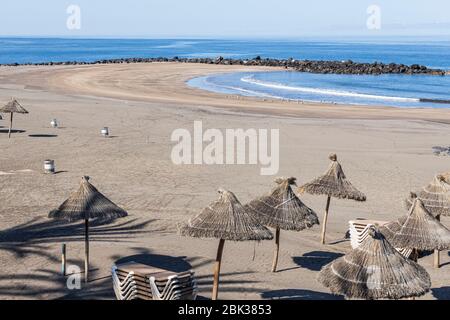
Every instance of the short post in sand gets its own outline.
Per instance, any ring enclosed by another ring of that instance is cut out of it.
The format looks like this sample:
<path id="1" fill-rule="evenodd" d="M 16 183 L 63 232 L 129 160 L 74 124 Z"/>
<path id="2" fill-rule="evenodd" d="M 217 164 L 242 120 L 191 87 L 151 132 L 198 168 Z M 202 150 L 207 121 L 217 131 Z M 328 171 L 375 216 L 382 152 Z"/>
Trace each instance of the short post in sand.
<path id="1" fill-rule="evenodd" d="M 301 231 L 320 223 L 315 212 L 304 204 L 294 192 L 291 186 L 296 186 L 296 178 L 292 177 L 288 178 L 281 177 L 274 180 L 277 185 L 269 194 L 257 198 L 246 205 L 245 208 L 254 216 L 255 220 L 264 225 L 275 229 L 275 248 L 271 271 L 276 273 L 278 264 L 281 230 L 294 231 Z"/>
<path id="2" fill-rule="evenodd" d="M 8 134 L 8 138 L 12 137 L 11 136 L 12 127 L 13 123 L 13 112 L 11 112 L 10 115 L 10 122 Z"/>
<path id="3" fill-rule="evenodd" d="M 306 192 L 315 195 L 327 195 L 327 201 L 321 235 L 321 244 L 326 244 L 326 230 L 330 204 L 332 196 L 339 199 L 349 199 L 362 202 L 366 200 L 366 196 L 358 190 L 348 181 L 340 164 L 337 159 L 337 154 L 331 154 L 328 158 L 332 161 L 327 171 L 321 176 L 306 184 L 299 188 L 299 192 L 302 193 Z"/>
<path id="4" fill-rule="evenodd" d="M 218 296 L 220 279 L 220 272 L 223 252 L 225 241 L 272 240 L 273 236 L 270 231 L 253 218 L 243 206 L 232 192 L 221 189 L 219 191 L 219 199 L 213 202 L 198 214 L 184 223 L 178 226 L 179 235 L 200 238 L 211 238 L 220 239 L 213 271 L 213 277 L 212 300 L 217 300 Z"/>
<path id="5" fill-rule="evenodd" d="M 66 245 L 64 242 L 61 247 L 61 271 L 63 276 L 66 276 Z"/>
<path id="6" fill-rule="evenodd" d="M 82 220 L 84 221 L 85 240 L 85 282 L 88 282 L 89 272 L 89 222 L 90 218 L 95 219 L 107 219 L 111 220 L 127 216 L 127 212 L 120 208 L 101 193 L 89 182 L 89 177 L 85 176 L 82 179 L 79 189 L 70 195 L 70 197 L 61 204 L 58 209 L 54 210 L 49 213 L 49 218 L 70 222 Z"/>

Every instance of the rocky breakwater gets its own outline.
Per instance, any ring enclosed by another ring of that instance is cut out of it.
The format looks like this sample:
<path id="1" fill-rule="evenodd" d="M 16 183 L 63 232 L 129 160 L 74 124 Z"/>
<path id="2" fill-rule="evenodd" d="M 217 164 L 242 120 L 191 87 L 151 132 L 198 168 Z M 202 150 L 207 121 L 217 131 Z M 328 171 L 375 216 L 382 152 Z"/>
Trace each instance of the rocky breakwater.
<path id="1" fill-rule="evenodd" d="M 445 70 L 430 69 L 425 66 L 415 64 L 408 66 L 409 65 L 391 63 L 387 64 L 377 62 L 371 63 L 356 63 L 352 61 L 344 61 L 340 62 L 336 61 L 301 61 L 297 63 L 295 61 L 293 68 L 298 71 L 305 72 L 320 73 L 325 74 L 329 73 L 338 74 L 349 74 L 370 75 L 393 74 L 420 74 L 441 75 L 445 75 Z"/>
<path id="2" fill-rule="evenodd" d="M 441 75 L 449 74 L 450 71 L 435 69 L 431 69 L 425 66 L 416 64 L 410 65 L 391 63 L 387 64 L 378 62 L 370 63 L 357 63 L 350 60 L 344 61 L 305 60 L 285 59 L 286 60 L 270 59 L 263 59 L 259 56 L 251 60 L 240 60 L 217 58 L 215 63 L 220 64 L 239 64 L 255 66 L 263 66 L 282 67 L 302 72 L 325 74 L 345 74 L 368 75 L 395 74 L 418 74 Z M 204 62 L 205 59 L 195 59 L 199 62 L 208 63 L 214 63 L 209 61 Z"/>
<path id="3" fill-rule="evenodd" d="M 29 63 L 22 64 L 16 63 L 2 65 L 6 66 L 33 65 L 82 65 L 105 64 L 153 63 L 158 62 L 198 63 L 205 64 L 232 65 L 258 66 L 273 67 L 280 67 L 301 72 L 324 74 L 340 74 L 363 75 L 400 74 L 405 74 L 409 75 L 418 74 L 439 75 L 441 76 L 450 74 L 450 70 L 431 69 L 425 66 L 415 64 L 408 66 L 408 65 L 392 63 L 387 64 L 378 62 L 370 63 L 358 63 L 350 60 L 344 61 L 306 60 L 286 59 L 264 59 L 259 56 L 252 59 L 230 59 L 221 57 L 215 58 L 181 58 L 177 57 L 171 58 L 128 58 L 101 60 L 90 62 L 79 62 L 75 61 L 61 62 Z"/>

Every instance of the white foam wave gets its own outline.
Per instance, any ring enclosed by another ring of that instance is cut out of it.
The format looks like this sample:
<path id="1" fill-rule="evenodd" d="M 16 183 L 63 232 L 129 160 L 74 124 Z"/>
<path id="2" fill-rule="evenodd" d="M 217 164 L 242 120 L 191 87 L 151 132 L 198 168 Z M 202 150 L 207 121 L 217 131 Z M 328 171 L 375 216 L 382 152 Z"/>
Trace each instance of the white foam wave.
<path id="1" fill-rule="evenodd" d="M 177 41 L 171 44 L 158 46 L 155 48 L 161 49 L 178 48 L 184 48 L 189 47 L 198 43 L 199 42 L 185 41 Z"/>
<path id="2" fill-rule="evenodd" d="M 348 91 L 341 91 L 329 89 L 324 89 L 304 87 L 295 86 L 291 86 L 283 84 L 278 83 L 268 82 L 258 80 L 251 77 L 243 77 L 240 81 L 247 83 L 264 87 L 275 89 L 293 91 L 306 93 L 310 93 L 323 95 L 336 96 L 353 97 L 369 99 L 385 100 L 407 102 L 420 102 L 420 99 L 412 98 L 385 96 L 366 94 Z"/>

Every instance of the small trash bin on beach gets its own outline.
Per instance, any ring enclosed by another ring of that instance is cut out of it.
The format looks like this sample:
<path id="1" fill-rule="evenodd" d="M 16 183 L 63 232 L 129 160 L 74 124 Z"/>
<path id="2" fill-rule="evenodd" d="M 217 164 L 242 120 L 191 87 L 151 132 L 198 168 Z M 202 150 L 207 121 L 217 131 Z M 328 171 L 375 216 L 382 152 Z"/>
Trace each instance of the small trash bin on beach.
<path id="1" fill-rule="evenodd" d="M 55 172 L 55 165 L 54 160 L 45 160 L 44 163 L 44 172 L 47 174 L 54 174 Z"/>
<path id="2" fill-rule="evenodd" d="M 108 137 L 109 135 L 109 128 L 107 127 L 105 127 L 101 129 L 101 133 L 103 137 Z"/>

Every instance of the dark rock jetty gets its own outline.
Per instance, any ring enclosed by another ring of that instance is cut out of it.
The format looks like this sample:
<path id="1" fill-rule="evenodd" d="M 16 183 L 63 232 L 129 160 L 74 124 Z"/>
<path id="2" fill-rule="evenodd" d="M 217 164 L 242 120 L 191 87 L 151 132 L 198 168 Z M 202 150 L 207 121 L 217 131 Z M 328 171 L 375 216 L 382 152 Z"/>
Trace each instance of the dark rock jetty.
<path id="1" fill-rule="evenodd" d="M 431 69 L 421 65 L 415 64 L 408 66 L 408 65 L 392 63 L 387 64 L 378 62 L 370 63 L 357 63 L 350 60 L 344 61 L 320 61 L 287 59 L 264 59 L 259 56 L 252 59 L 229 59 L 221 57 L 215 58 L 181 58 L 177 57 L 171 58 L 128 58 L 101 60 L 90 62 L 81 62 L 77 61 L 59 62 L 31 63 L 27 63 L 21 64 L 17 63 L 0 65 L 4 66 L 35 65 L 39 66 L 51 65 L 87 65 L 110 64 L 144 63 L 165 62 L 194 63 L 229 65 L 255 66 L 280 67 L 301 72 L 324 74 L 343 74 L 366 75 L 397 74 L 405 74 L 409 75 L 416 74 L 441 75 L 449 74 L 448 71 L 437 69 Z"/>

